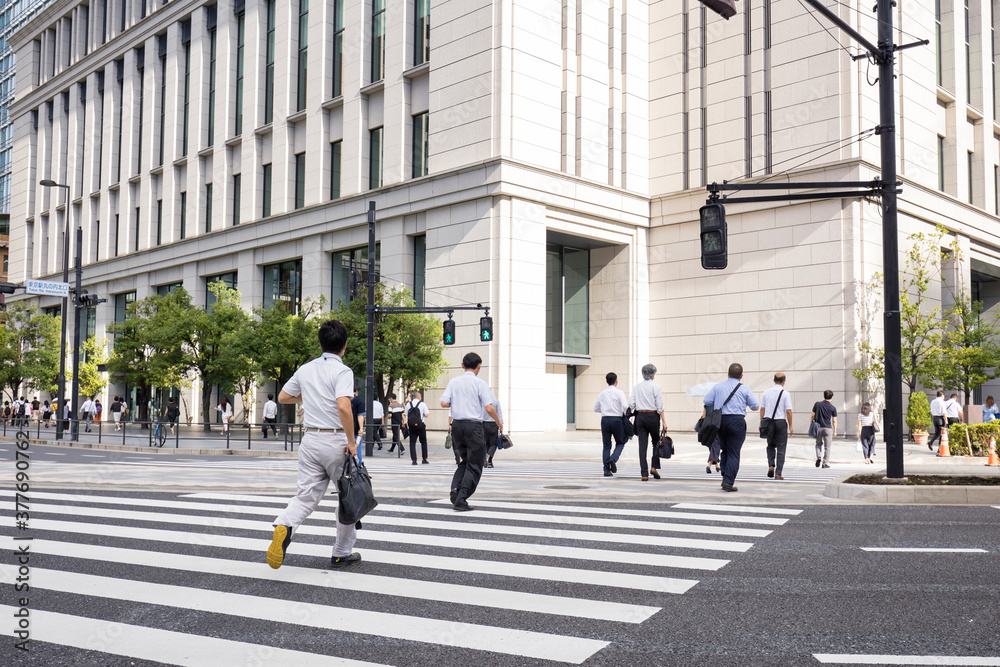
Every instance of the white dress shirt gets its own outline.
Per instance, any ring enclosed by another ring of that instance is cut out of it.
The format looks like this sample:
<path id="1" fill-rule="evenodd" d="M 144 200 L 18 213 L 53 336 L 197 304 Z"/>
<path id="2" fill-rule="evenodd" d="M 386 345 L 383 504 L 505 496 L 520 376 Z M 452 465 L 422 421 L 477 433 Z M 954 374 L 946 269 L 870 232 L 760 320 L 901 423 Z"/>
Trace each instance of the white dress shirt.
<path id="1" fill-rule="evenodd" d="M 276 403 L 272 400 L 269 400 L 265 402 L 263 409 L 263 418 L 268 419 L 275 419 L 277 416 L 277 412 L 278 408 Z"/>
<path id="2" fill-rule="evenodd" d="M 354 392 L 354 378 L 353 371 L 342 363 L 340 356 L 324 352 L 322 356 L 307 363 L 299 368 L 282 389 L 291 396 L 301 396 L 304 413 L 303 425 L 308 428 L 342 429 L 337 401 L 341 397 L 352 397 Z"/>
<path id="3" fill-rule="evenodd" d="M 498 416 L 501 421 L 503 421 L 503 415 L 500 403 L 498 399 L 494 399 L 492 405 Z M 495 423 L 495 421 L 489 414 L 484 407 L 482 415 L 482 422 L 488 422 Z"/>
<path id="4" fill-rule="evenodd" d="M 378 418 L 379 420 L 384 418 L 384 407 L 380 401 L 374 399 L 372 410 L 372 416 L 373 420 Z"/>
<path id="5" fill-rule="evenodd" d="M 957 400 L 950 399 L 945 402 L 945 411 L 948 418 L 960 418 L 961 412 L 961 407 Z"/>
<path id="6" fill-rule="evenodd" d="M 780 384 L 776 384 L 763 392 L 761 399 L 761 404 L 764 409 L 764 417 L 769 418 L 773 417 L 774 420 L 787 420 L 786 410 L 793 410 L 789 392 Z M 775 413 L 776 402 L 782 390 L 780 402 Z"/>
<path id="7" fill-rule="evenodd" d="M 644 380 L 636 385 L 633 389 L 629 401 L 629 405 L 636 411 L 655 411 L 658 413 L 662 413 L 664 409 L 661 387 L 652 380 Z"/>
<path id="8" fill-rule="evenodd" d="M 486 406 L 491 405 L 496 398 L 487 383 L 469 369 L 462 375 L 450 380 L 441 398 L 441 403 L 450 405 L 450 415 L 453 420 L 482 421 L 482 415 Z"/>
<path id="9" fill-rule="evenodd" d="M 935 399 L 931 401 L 930 406 L 930 411 L 932 416 L 944 416 L 945 412 L 945 399 L 942 397 L 935 397 Z"/>
<path id="10" fill-rule="evenodd" d="M 620 417 L 624 415 L 628 407 L 627 399 L 624 393 L 614 385 L 610 385 L 603 391 L 598 396 L 595 402 L 594 411 L 599 413 L 604 417 Z"/>

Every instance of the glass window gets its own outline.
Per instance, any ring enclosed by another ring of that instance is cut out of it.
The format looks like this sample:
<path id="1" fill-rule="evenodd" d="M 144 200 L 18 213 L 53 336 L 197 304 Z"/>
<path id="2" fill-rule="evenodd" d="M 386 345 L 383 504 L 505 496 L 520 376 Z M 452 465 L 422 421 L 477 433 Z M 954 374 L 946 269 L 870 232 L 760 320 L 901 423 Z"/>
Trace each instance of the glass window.
<path id="1" fill-rule="evenodd" d="M 340 198 L 341 184 L 341 160 L 342 142 L 339 141 L 331 143 L 330 183 L 330 200 Z"/>
<path id="2" fill-rule="evenodd" d="M 124 61 L 116 61 L 115 66 L 117 85 L 118 104 L 117 113 L 118 136 L 117 147 L 116 175 L 115 182 L 121 183 L 121 168 L 123 144 L 123 130 L 124 94 L 123 77 Z M 49 109 L 51 115 L 52 107 L 50 102 Z"/>
<path id="3" fill-rule="evenodd" d="M 967 154 L 968 188 L 968 200 L 970 204 L 974 204 L 974 152 L 969 150 Z"/>
<path id="4" fill-rule="evenodd" d="M 413 236 L 414 248 L 414 263 L 413 294 L 414 302 L 417 307 L 425 307 L 426 267 L 426 234 Z"/>
<path id="5" fill-rule="evenodd" d="M 415 0 L 414 19 L 414 58 L 413 62 L 414 66 L 419 65 L 429 60 L 430 12 L 430 0 Z"/>
<path id="6" fill-rule="evenodd" d="M 182 150 L 182 156 L 188 155 L 188 140 L 190 120 L 190 89 L 191 67 L 191 46 L 189 41 L 184 46 L 184 70 L 183 113 Z"/>
<path id="7" fill-rule="evenodd" d="M 333 76 L 332 97 L 336 98 L 342 95 L 343 71 L 343 44 L 344 34 L 343 11 L 343 0 L 334 0 L 333 19 L 334 23 L 333 30 L 333 63 L 332 72 Z"/>
<path id="8" fill-rule="evenodd" d="M 162 285 L 156 287 L 157 294 L 161 297 L 163 297 L 173 293 L 179 288 L 183 287 L 183 282 L 177 282 L 173 283 Z"/>
<path id="9" fill-rule="evenodd" d="M 245 32 L 245 14 L 238 15 L 237 38 L 236 78 L 235 103 L 235 121 L 234 134 L 239 136 L 242 132 L 243 115 L 244 79 Z"/>
<path id="10" fill-rule="evenodd" d="M 368 246 L 358 247 L 334 252 L 332 256 L 332 284 L 331 303 L 333 307 L 337 307 L 338 302 L 349 303 L 363 286 L 368 277 Z M 376 275 L 380 270 L 380 244 L 376 243 Z M 351 290 L 353 282 L 355 289 Z"/>
<path id="11" fill-rule="evenodd" d="M 413 116 L 412 151 L 412 177 L 417 178 L 427 175 L 428 171 L 427 165 L 428 151 L 428 113 L 424 112 Z"/>
<path id="12" fill-rule="evenodd" d="M 114 295 L 114 304 L 115 308 L 114 319 L 115 323 L 121 323 L 126 320 L 128 313 L 128 307 L 136 301 L 136 291 L 131 291 Z"/>
<path id="13" fill-rule="evenodd" d="M 309 0 L 299 0 L 298 37 L 297 95 L 296 111 L 301 111 L 306 108 L 307 92 L 307 72 L 308 56 L 307 52 L 308 40 L 308 26 Z"/>
<path id="14" fill-rule="evenodd" d="M 232 289 L 237 289 L 238 272 L 229 272 L 227 273 L 206 277 L 206 309 L 211 309 L 217 301 L 216 297 L 208 287 L 214 283 L 220 282 Z"/>
<path id="15" fill-rule="evenodd" d="M 140 220 L 141 216 L 140 207 L 136 206 L 134 210 L 134 214 L 132 227 L 133 239 L 133 251 L 138 253 L 139 247 L 139 236 Z"/>
<path id="16" fill-rule="evenodd" d="M 275 53 L 275 22 L 276 0 L 267 0 L 267 15 L 265 61 L 264 122 L 265 125 L 271 123 L 273 119 L 274 75 Z"/>
<path id="17" fill-rule="evenodd" d="M 217 30 L 214 26 L 209 32 L 209 49 L 208 98 L 208 108 L 207 139 L 206 146 L 211 146 L 214 144 L 215 122 L 216 78 L 217 42 Z"/>
<path id="18" fill-rule="evenodd" d="M 272 179 L 272 164 L 265 164 L 263 167 L 263 177 L 262 182 L 263 186 L 262 209 L 262 217 L 266 218 L 271 215 Z"/>
<path id="19" fill-rule="evenodd" d="M 264 277 L 264 309 L 268 308 L 279 302 L 291 315 L 297 315 L 301 304 L 301 260 L 296 259 L 263 267 Z"/>
<path id="20" fill-rule="evenodd" d="M 381 81 L 384 77 L 385 24 L 385 0 L 372 0 L 371 45 L 371 83 Z"/>
<path id="21" fill-rule="evenodd" d="M 209 183 L 205 185 L 205 233 L 212 232 L 213 197 L 213 184 Z"/>
<path id="22" fill-rule="evenodd" d="M 294 198 L 295 196 L 294 208 L 299 209 L 304 206 L 305 190 L 305 167 L 306 169 L 305 152 L 295 154 L 295 172 L 294 170 L 295 185 Z"/>
<path id="23" fill-rule="evenodd" d="M 546 276 L 546 352 L 589 355 L 589 250 L 572 248 L 550 243 L 547 247 Z"/>
<path id="24" fill-rule="evenodd" d="M 163 204 L 162 200 L 157 200 L 157 209 L 156 232 L 156 245 L 158 246 L 162 244 L 163 234 Z"/>
<path id="25" fill-rule="evenodd" d="M 373 189 L 381 187 L 382 183 L 382 145 L 383 127 L 370 130 L 369 155 L 369 188 Z"/>
<path id="26" fill-rule="evenodd" d="M 179 226 L 180 238 L 182 240 L 186 238 L 187 207 L 187 192 L 180 192 L 180 222 Z"/>
<path id="27" fill-rule="evenodd" d="M 165 111 L 167 102 L 166 97 L 166 78 L 167 60 L 165 47 L 159 58 L 160 64 L 160 98 L 159 103 L 160 111 L 158 133 L 158 150 L 159 166 L 164 165 L 165 129 Z"/>
<path id="28" fill-rule="evenodd" d="M 938 189 L 943 192 L 945 189 L 944 156 L 944 147 L 945 141 L 944 137 L 939 135 L 938 138 Z"/>
<path id="29" fill-rule="evenodd" d="M 232 225 L 235 226 L 239 225 L 240 221 L 241 207 L 241 191 L 242 187 L 241 178 L 241 174 L 233 174 L 233 198 L 232 221 Z"/>
<path id="30" fill-rule="evenodd" d="M 936 61 L 937 85 L 943 86 L 943 57 L 942 22 L 942 13 L 941 0 L 935 0 L 936 47 Z"/>
<path id="31" fill-rule="evenodd" d="M 138 105 L 136 155 L 137 159 L 135 174 L 142 173 L 143 133 L 144 111 L 144 50 L 137 50 L 136 57 L 138 80 Z"/>

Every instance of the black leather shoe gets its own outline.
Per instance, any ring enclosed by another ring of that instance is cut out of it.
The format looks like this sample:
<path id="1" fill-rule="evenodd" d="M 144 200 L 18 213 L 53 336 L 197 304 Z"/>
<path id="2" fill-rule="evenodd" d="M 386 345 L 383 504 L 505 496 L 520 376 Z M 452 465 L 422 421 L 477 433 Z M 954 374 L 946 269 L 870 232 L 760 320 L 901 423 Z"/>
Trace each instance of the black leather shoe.
<path id="1" fill-rule="evenodd" d="M 362 559 L 361 555 L 357 553 L 353 553 L 348 556 L 342 557 L 332 557 L 330 565 L 331 568 L 342 568 L 351 566 L 360 563 Z"/>
<path id="2" fill-rule="evenodd" d="M 488 460 L 486 467 L 489 468 L 493 468 L 494 466 L 492 460 Z"/>
<path id="3" fill-rule="evenodd" d="M 827 464 L 823 464 L 822 467 L 823 469 L 827 469 L 831 467 Z"/>
<path id="4" fill-rule="evenodd" d="M 722 489 L 728 492 L 735 492 L 739 490 L 733 485 L 722 482 Z"/>
<path id="5" fill-rule="evenodd" d="M 358 520 L 355 525 L 356 530 L 361 530 L 363 527 L 362 522 L 359 520 Z"/>
<path id="6" fill-rule="evenodd" d="M 429 462 L 426 458 L 422 460 L 423 465 L 424 464 L 429 464 Z"/>
<path id="7" fill-rule="evenodd" d="M 610 471 L 605 471 L 604 473 L 604 477 L 612 477 L 614 476 L 612 472 Z"/>
<path id="8" fill-rule="evenodd" d="M 415 461 L 412 461 L 412 465 L 416 466 L 417 465 L 418 465 L 417 461 L 413 460 Z"/>
<path id="9" fill-rule="evenodd" d="M 473 509 L 466 501 L 462 501 L 454 504 L 454 510 L 462 512 L 472 511 Z"/>
<path id="10" fill-rule="evenodd" d="M 767 473 L 767 477 L 769 478 L 773 478 L 775 474 L 774 470 L 775 470 L 773 467 L 769 467 Z"/>
<path id="11" fill-rule="evenodd" d="M 457 492 L 456 490 L 452 490 L 449 497 L 452 505 L 456 505 L 455 504 L 457 500 Z"/>
<path id="12" fill-rule="evenodd" d="M 711 469 L 711 465 L 707 465 L 706 468 L 706 472 L 707 474 L 711 474 L 712 470 Z"/>
<path id="13" fill-rule="evenodd" d="M 817 458 L 815 463 L 815 467 L 820 467 L 820 466 L 822 462 L 820 458 Z"/>
<path id="14" fill-rule="evenodd" d="M 610 471 L 613 473 L 617 473 L 617 466 L 615 461 L 611 459 L 610 464 Z"/>

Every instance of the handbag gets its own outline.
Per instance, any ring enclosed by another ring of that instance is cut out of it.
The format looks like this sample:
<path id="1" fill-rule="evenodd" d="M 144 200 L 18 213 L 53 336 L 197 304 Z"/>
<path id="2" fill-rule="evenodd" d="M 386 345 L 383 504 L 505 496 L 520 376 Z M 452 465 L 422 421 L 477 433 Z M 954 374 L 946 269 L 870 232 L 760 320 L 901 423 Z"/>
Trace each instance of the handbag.
<path id="1" fill-rule="evenodd" d="M 762 439 L 768 439 L 773 432 L 774 426 L 774 418 L 779 405 L 780 405 L 780 399 L 783 393 L 783 388 L 779 393 L 771 417 L 765 417 L 761 419 L 759 427 L 759 434 Z"/>
<path id="2" fill-rule="evenodd" d="M 856 442 L 856 451 L 861 453 L 862 449 L 862 441 L 859 437 Z"/>
<path id="3" fill-rule="evenodd" d="M 704 418 L 699 418 L 696 423 L 694 430 L 696 433 L 700 431 L 704 422 Z"/>
<path id="4" fill-rule="evenodd" d="M 404 425 L 401 434 L 402 438 L 407 439 L 409 438 L 409 429 L 408 427 Z"/>
<path id="5" fill-rule="evenodd" d="M 698 439 L 701 444 L 710 448 L 721 428 L 722 416 L 722 410 L 740 387 L 742 383 L 738 383 L 731 393 L 720 407 L 704 418 L 702 425 L 698 433 Z"/>
<path id="6" fill-rule="evenodd" d="M 810 423 L 808 434 L 809 436 L 814 438 L 819 436 L 819 428 L 818 422 L 814 421 Z"/>
<path id="7" fill-rule="evenodd" d="M 451 449 L 453 444 L 453 438 L 451 433 L 448 433 L 446 437 L 444 445 L 446 449 Z"/>
<path id="8" fill-rule="evenodd" d="M 338 501 L 338 522 L 345 524 L 355 524 L 379 504 L 373 494 L 370 477 L 363 463 L 359 463 L 354 456 L 349 456 L 344 464 L 341 476 L 337 479 Z"/>
<path id="9" fill-rule="evenodd" d="M 497 449 L 508 449 L 513 447 L 513 444 L 510 438 L 504 433 L 499 433 L 497 440 Z"/>
<path id="10" fill-rule="evenodd" d="M 661 436 L 657 448 L 657 456 L 661 459 L 667 459 L 671 458 L 674 452 L 673 440 L 667 434 L 665 429 L 661 434 Z"/>
<path id="11" fill-rule="evenodd" d="M 872 425 L 873 433 L 878 433 L 880 429 L 879 428 L 877 422 L 873 421 Z"/>
<path id="12" fill-rule="evenodd" d="M 634 415 L 631 408 L 627 408 L 626 413 L 622 416 L 625 439 L 627 441 L 633 437 L 635 433 L 634 423 L 633 423 L 632 419 Z"/>
<path id="13" fill-rule="evenodd" d="M 387 435 L 386 430 L 384 426 L 379 426 L 379 438 L 382 439 L 386 439 Z"/>

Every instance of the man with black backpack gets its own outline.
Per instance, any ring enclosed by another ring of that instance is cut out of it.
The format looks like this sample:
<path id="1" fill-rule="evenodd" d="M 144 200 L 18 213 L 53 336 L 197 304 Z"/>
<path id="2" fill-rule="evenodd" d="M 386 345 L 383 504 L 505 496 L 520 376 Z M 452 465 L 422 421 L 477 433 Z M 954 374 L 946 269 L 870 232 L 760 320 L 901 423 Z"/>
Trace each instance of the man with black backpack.
<path id="1" fill-rule="evenodd" d="M 426 425 L 424 419 L 429 412 L 429 408 L 421 399 L 421 394 L 417 391 L 411 391 L 410 400 L 406 406 L 406 422 L 409 430 L 410 446 L 412 465 L 417 465 L 416 443 L 419 438 L 421 444 L 422 464 L 429 464 L 428 457 L 428 449 L 426 431 Z"/>
<path id="2" fill-rule="evenodd" d="M 741 364 L 733 363 L 729 367 L 727 380 L 717 384 L 707 393 L 703 401 L 706 406 L 715 406 L 721 414 L 721 422 L 718 429 L 718 435 L 721 446 L 721 459 L 723 479 L 721 488 L 728 492 L 734 492 L 738 490 L 734 483 L 739 470 L 741 450 L 746 436 L 746 424 L 745 420 L 747 409 L 758 410 L 760 406 L 752 391 L 741 383 L 743 368 Z"/>

